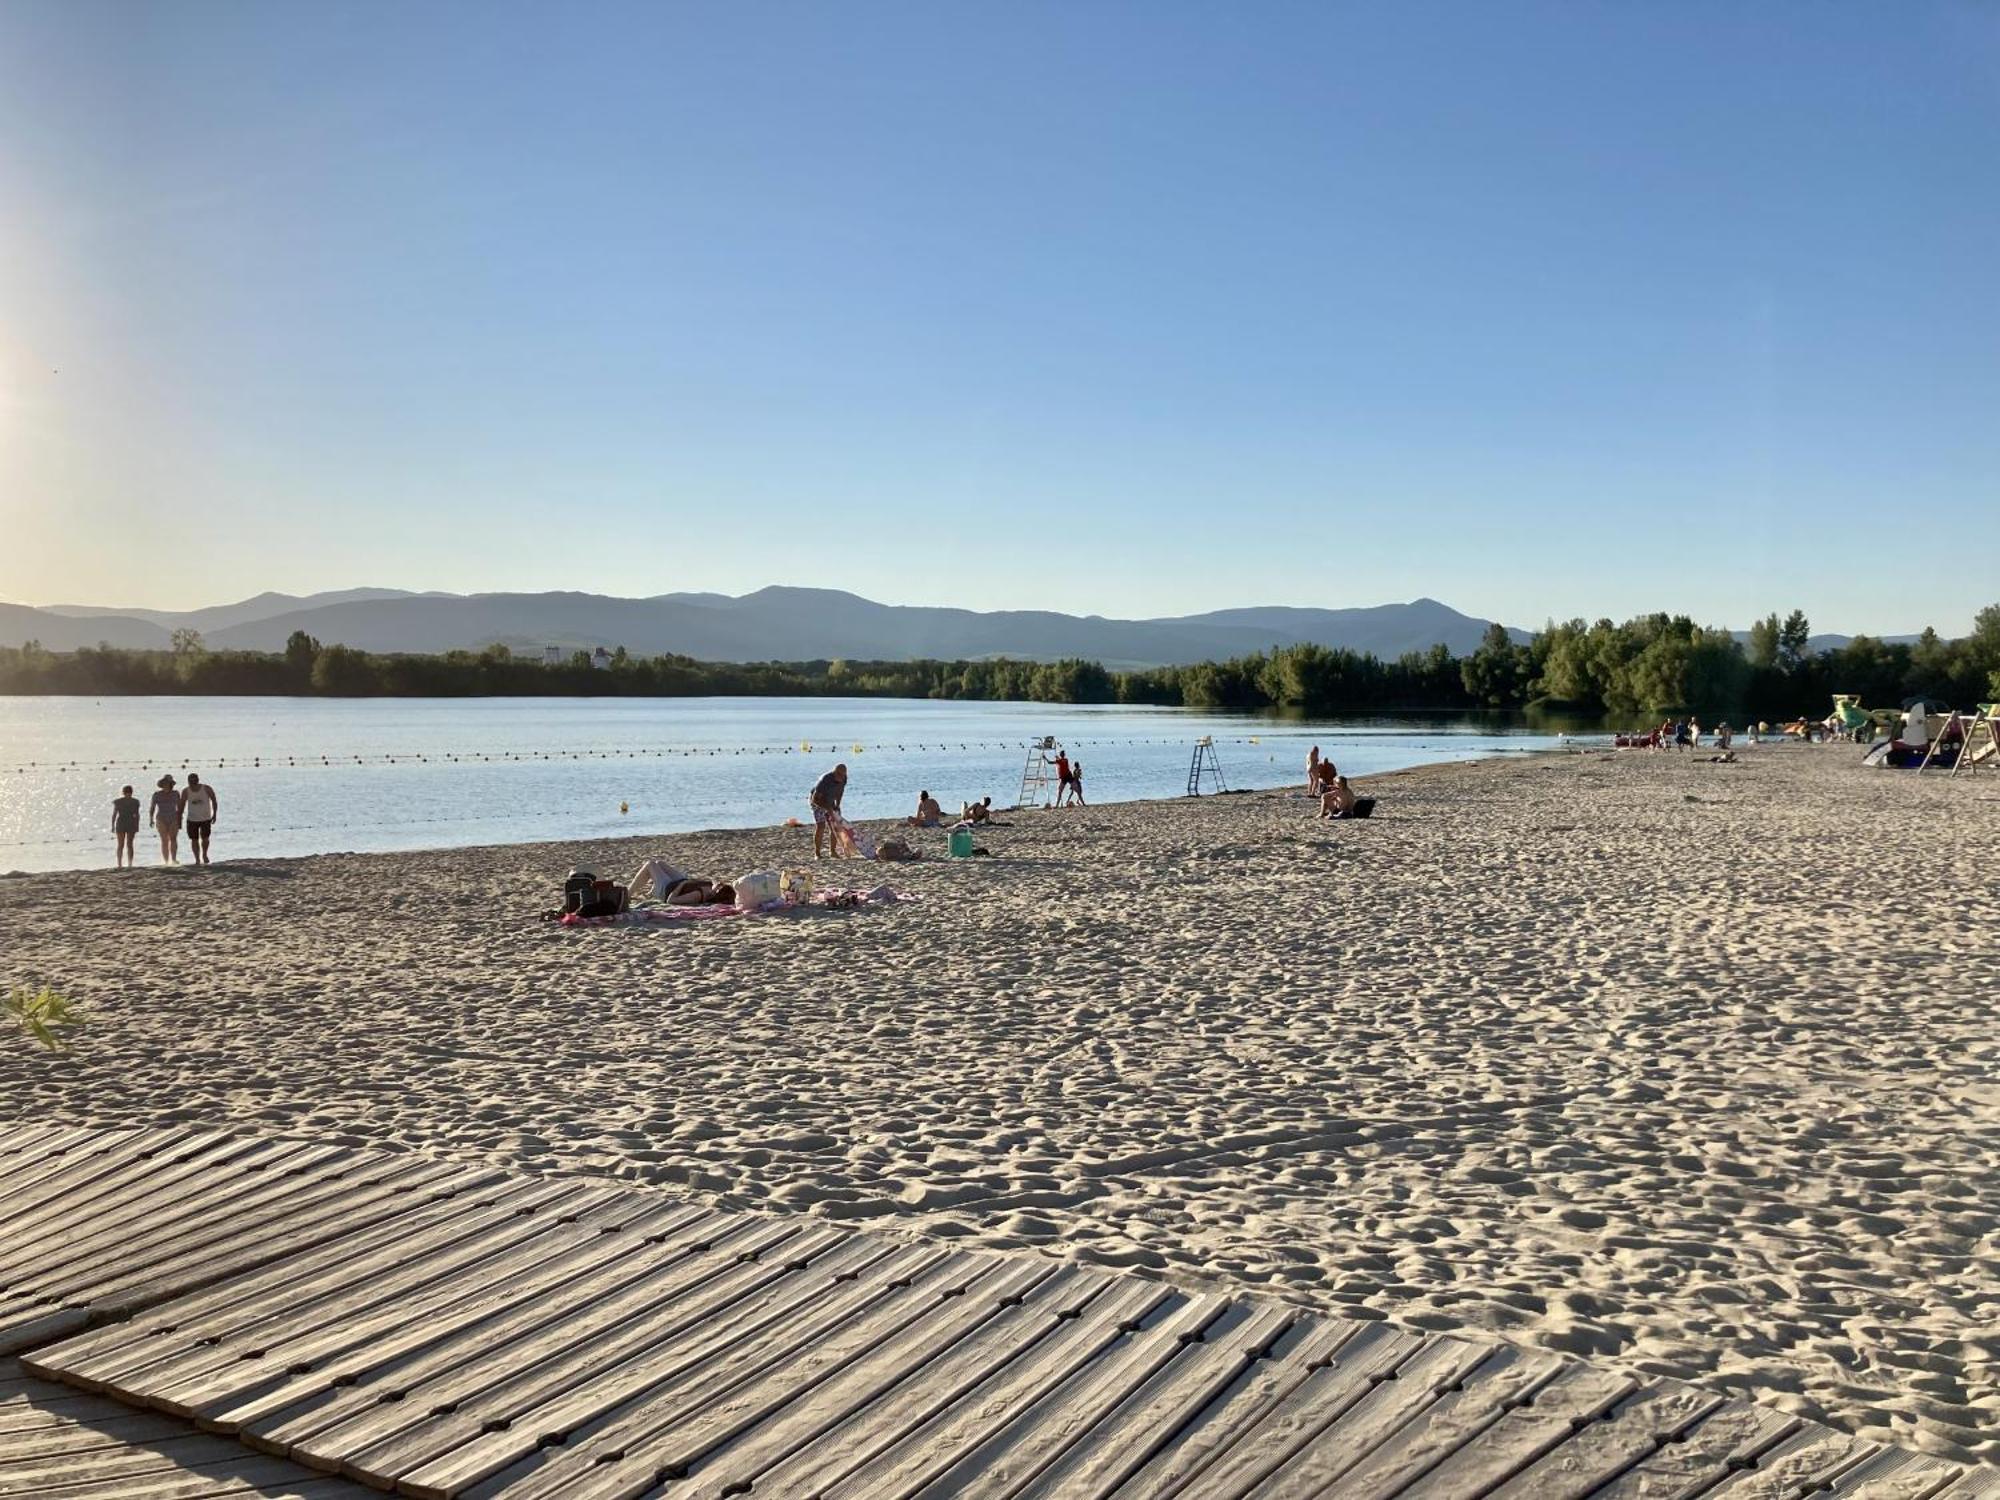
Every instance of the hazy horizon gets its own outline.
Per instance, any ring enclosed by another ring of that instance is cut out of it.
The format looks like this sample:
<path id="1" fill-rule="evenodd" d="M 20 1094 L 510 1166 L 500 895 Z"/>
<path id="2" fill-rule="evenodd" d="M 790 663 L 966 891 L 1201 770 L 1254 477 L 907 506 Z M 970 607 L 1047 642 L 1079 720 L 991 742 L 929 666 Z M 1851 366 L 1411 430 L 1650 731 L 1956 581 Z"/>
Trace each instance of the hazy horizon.
<path id="1" fill-rule="evenodd" d="M 1257 605 L 1344 608 L 1426 597 L 1515 625 L 1664 611 L 1736 627 L 1794 606 L 1839 633 L 1962 632 L 2000 589 L 1973 561 L 2000 549 L 2000 10 L 1947 3 L 1871 8 L 1513 5 L 1008 8 L 413 5 L 403 7 L 13 0 L 0 21 L 0 437 L 0 598 L 163 610 L 364 586 L 459 592 L 746 593 L 780 580 L 903 603 L 1147 618 Z"/>

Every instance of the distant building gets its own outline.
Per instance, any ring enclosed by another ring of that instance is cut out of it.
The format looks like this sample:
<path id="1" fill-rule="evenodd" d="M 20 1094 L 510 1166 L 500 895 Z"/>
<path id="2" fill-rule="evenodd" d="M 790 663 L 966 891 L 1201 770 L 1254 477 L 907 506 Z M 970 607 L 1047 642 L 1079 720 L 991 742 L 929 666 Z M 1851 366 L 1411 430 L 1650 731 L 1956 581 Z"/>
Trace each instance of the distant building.
<path id="1" fill-rule="evenodd" d="M 562 660 L 561 648 L 555 645 L 547 645 L 544 649 L 544 666 L 553 668 L 559 666 Z"/>
<path id="2" fill-rule="evenodd" d="M 592 654 L 591 661 L 593 668 L 600 670 L 608 670 L 612 664 L 612 655 L 606 648 L 599 646 Z"/>

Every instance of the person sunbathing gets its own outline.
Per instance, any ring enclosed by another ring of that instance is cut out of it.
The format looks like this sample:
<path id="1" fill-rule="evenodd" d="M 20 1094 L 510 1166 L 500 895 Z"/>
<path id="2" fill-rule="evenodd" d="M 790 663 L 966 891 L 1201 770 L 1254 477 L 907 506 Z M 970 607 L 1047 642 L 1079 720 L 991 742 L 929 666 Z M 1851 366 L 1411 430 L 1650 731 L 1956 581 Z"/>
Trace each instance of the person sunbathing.
<path id="1" fill-rule="evenodd" d="M 725 882 L 716 882 L 697 877 L 690 877 L 675 883 L 664 893 L 664 899 L 668 904 L 683 906 L 733 905 L 736 899 L 733 886 Z"/>
<path id="2" fill-rule="evenodd" d="M 964 804 L 960 821 L 978 823 L 990 821 L 992 799 L 990 795 L 978 802 Z"/>
<path id="3" fill-rule="evenodd" d="M 920 794 L 916 812 L 908 821 L 911 826 L 920 827 L 937 827 L 941 825 L 944 815 L 941 806 L 928 790 L 922 790 Z"/>

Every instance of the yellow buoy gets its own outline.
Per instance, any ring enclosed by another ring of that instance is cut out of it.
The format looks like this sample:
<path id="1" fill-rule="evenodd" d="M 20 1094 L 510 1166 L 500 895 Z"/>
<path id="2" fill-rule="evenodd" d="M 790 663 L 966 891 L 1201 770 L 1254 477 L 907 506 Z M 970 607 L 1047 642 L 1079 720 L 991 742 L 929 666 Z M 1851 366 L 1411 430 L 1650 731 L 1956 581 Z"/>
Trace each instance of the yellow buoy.
<path id="1" fill-rule="evenodd" d="M 629 813 L 629 804 L 621 800 L 620 809 L 621 816 Z"/>

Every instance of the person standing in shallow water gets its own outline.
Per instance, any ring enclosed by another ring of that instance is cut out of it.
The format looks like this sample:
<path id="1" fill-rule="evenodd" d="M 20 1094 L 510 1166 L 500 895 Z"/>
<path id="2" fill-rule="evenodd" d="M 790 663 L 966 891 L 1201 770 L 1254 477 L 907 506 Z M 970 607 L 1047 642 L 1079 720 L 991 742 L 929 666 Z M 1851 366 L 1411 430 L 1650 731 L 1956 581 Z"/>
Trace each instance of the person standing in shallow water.
<path id="1" fill-rule="evenodd" d="M 149 804 L 149 817 L 159 838 L 162 863 L 178 864 L 178 844 L 182 815 L 180 795 L 174 790 L 175 780 L 170 774 L 161 777 Z"/>
<path id="2" fill-rule="evenodd" d="M 116 843 L 116 868 L 127 868 L 136 865 L 136 837 L 141 821 L 141 805 L 128 784 L 113 802 L 113 827 Z"/>
<path id="3" fill-rule="evenodd" d="M 195 864 L 208 864 L 210 835 L 219 807 L 219 802 L 212 786 L 201 782 L 198 774 L 190 773 L 188 784 L 182 800 L 186 828 Z"/>

